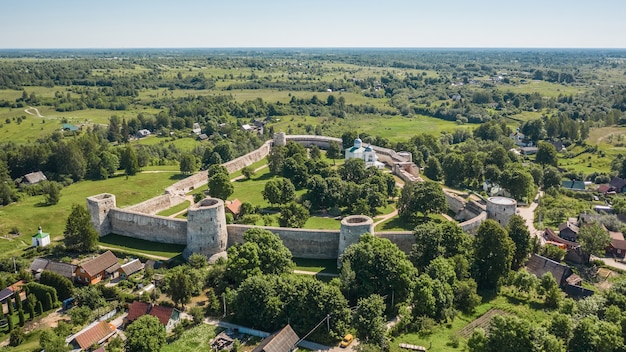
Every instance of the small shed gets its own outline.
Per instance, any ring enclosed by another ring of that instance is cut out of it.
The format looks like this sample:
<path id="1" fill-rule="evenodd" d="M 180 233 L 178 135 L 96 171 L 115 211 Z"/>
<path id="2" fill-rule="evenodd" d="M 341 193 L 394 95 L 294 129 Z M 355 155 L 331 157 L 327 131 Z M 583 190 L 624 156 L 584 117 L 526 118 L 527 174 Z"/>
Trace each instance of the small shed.
<path id="1" fill-rule="evenodd" d="M 144 264 L 138 259 L 135 259 L 131 261 L 120 266 L 121 267 L 117 270 L 120 278 L 122 279 L 126 279 L 131 275 L 142 270 L 144 268 Z"/>
<path id="2" fill-rule="evenodd" d="M 285 327 L 264 339 L 252 352 L 288 352 L 292 351 L 292 347 L 296 346 L 296 345 L 300 339 L 298 336 L 288 323 Z"/>
<path id="3" fill-rule="evenodd" d="M 38 231 L 36 234 L 32 236 L 32 247 L 44 247 L 50 244 L 50 238 L 49 233 L 44 233 L 41 226 L 39 226 Z"/>
<path id="4" fill-rule="evenodd" d="M 29 173 L 22 177 L 22 182 L 20 183 L 27 185 L 33 185 L 43 181 L 47 180 L 47 178 L 43 172 L 39 171 L 35 172 Z"/>

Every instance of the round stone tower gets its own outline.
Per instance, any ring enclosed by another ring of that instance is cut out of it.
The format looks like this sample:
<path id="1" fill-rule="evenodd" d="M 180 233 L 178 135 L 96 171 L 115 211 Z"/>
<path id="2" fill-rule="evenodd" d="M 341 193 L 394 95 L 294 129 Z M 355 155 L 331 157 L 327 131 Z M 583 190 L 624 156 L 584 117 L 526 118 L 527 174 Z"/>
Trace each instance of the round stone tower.
<path id="1" fill-rule="evenodd" d="M 513 199 L 510 198 L 497 196 L 498 197 L 491 197 L 487 199 L 487 204 L 486 208 L 488 219 L 492 219 L 498 222 L 501 226 L 505 227 L 508 223 L 511 216 L 516 214 L 516 210 L 517 202 Z"/>
<path id="2" fill-rule="evenodd" d="M 183 253 L 183 258 L 188 259 L 191 254 L 198 253 L 205 255 L 209 258 L 226 250 L 228 237 L 226 223 L 224 202 L 220 199 L 214 198 L 206 198 L 188 208 L 187 223 L 187 245 Z"/>
<path id="3" fill-rule="evenodd" d="M 348 216 L 342 219 L 340 228 L 338 254 L 338 266 L 340 263 L 340 258 L 346 248 L 352 244 L 357 243 L 362 235 L 366 233 L 374 234 L 373 220 L 369 217 L 364 215 L 351 215 L 353 216 Z"/>
<path id="4" fill-rule="evenodd" d="M 116 200 L 115 195 L 106 193 L 95 195 L 96 196 L 87 197 L 87 209 L 91 216 L 91 220 L 94 227 L 99 234 L 100 237 L 105 236 L 112 232 L 111 223 L 108 214 L 110 209 L 116 208 Z"/>
<path id="5" fill-rule="evenodd" d="M 284 132 L 279 132 L 275 133 L 273 138 L 274 140 L 274 145 L 277 146 L 284 146 L 287 144 L 286 135 Z"/>

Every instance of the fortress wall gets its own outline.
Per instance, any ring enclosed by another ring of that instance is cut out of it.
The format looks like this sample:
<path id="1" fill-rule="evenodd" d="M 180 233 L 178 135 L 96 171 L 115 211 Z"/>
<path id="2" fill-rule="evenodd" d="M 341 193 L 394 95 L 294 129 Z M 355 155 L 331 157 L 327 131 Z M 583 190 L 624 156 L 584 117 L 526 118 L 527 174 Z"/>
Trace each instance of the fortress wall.
<path id="1" fill-rule="evenodd" d="M 376 235 L 377 237 L 389 239 L 393 243 L 397 245 L 407 256 L 410 252 L 412 247 L 415 242 L 415 238 L 412 232 L 408 231 L 400 231 L 398 232 L 377 232 Z"/>
<path id="2" fill-rule="evenodd" d="M 174 196 L 167 194 L 165 195 L 161 195 L 138 204 L 134 205 L 124 208 L 125 210 L 130 211 L 152 215 L 157 213 L 162 210 L 175 206 L 185 201 L 185 199 L 181 197 Z"/>
<path id="3" fill-rule="evenodd" d="M 330 141 L 338 142 L 341 147 L 343 141 L 339 138 L 323 136 L 311 135 L 285 135 L 287 141 L 293 141 L 303 145 L 303 146 L 308 147 L 312 145 L 315 145 L 322 149 L 328 149 Z"/>
<path id="4" fill-rule="evenodd" d="M 486 211 L 482 211 L 479 215 L 461 223 L 459 225 L 463 230 L 464 231 L 473 234 L 475 234 L 477 230 L 481 223 L 487 219 L 487 215 Z"/>
<path id="5" fill-rule="evenodd" d="M 230 173 L 240 170 L 247 166 L 259 161 L 266 157 L 269 153 L 271 148 L 272 142 L 267 140 L 261 147 L 247 154 L 230 161 L 222 164 L 228 171 Z"/>
<path id="6" fill-rule="evenodd" d="M 290 228 L 268 227 L 245 225 L 232 225 L 227 225 L 228 239 L 228 245 L 229 247 L 237 243 L 243 243 L 243 233 L 248 229 L 260 227 L 278 235 L 281 239 L 286 247 L 291 251 L 293 257 L 299 258 L 322 259 L 335 259 L 338 257 L 339 237 L 339 230 L 315 230 Z"/>
<path id="7" fill-rule="evenodd" d="M 111 209 L 108 214 L 111 224 L 111 232 L 119 235 L 162 243 L 177 244 L 187 244 L 187 220 L 163 217 L 154 215 L 148 215 L 130 211 L 117 209 Z"/>
<path id="8" fill-rule="evenodd" d="M 409 159 L 399 155 L 392 149 L 384 148 L 372 145 L 372 149 L 375 151 L 377 156 L 380 161 L 385 163 L 390 166 L 397 162 L 409 162 Z"/>
<path id="9" fill-rule="evenodd" d="M 181 180 L 166 188 L 165 193 L 168 194 L 183 194 L 187 193 L 208 183 L 208 174 L 206 170 L 197 173 L 193 175 Z"/>
<path id="10" fill-rule="evenodd" d="M 457 214 L 461 212 L 465 209 L 466 205 L 466 200 L 461 197 L 453 193 L 446 192 L 444 191 L 445 198 L 449 208 L 456 214 Z"/>

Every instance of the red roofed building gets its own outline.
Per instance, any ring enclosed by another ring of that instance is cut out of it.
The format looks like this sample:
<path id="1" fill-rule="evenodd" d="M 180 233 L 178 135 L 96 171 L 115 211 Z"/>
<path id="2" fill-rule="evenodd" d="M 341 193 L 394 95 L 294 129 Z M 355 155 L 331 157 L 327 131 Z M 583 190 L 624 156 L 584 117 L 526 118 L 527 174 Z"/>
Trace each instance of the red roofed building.
<path id="1" fill-rule="evenodd" d="M 107 251 L 92 260 L 82 264 L 77 267 L 75 273 L 76 281 L 83 284 L 96 284 L 104 278 L 106 270 L 114 265 L 118 264 L 118 259 L 111 251 Z"/>
<path id="2" fill-rule="evenodd" d="M 171 307 L 155 305 L 150 305 L 150 304 L 138 301 L 135 301 L 129 305 L 129 311 L 124 323 L 128 325 L 141 316 L 148 314 L 157 317 L 169 333 L 180 321 L 180 311 L 177 310 Z"/>
<path id="3" fill-rule="evenodd" d="M 225 210 L 233 215 L 234 218 L 237 218 L 241 212 L 242 201 L 235 199 L 232 201 L 227 202 L 225 206 Z"/>
<path id="4" fill-rule="evenodd" d="M 87 351 L 93 346 L 105 342 L 113 336 L 116 332 L 116 328 L 115 326 L 104 321 L 101 321 L 96 324 L 89 327 L 85 329 L 76 335 L 71 342 L 75 347 L 80 348 L 81 351 Z"/>

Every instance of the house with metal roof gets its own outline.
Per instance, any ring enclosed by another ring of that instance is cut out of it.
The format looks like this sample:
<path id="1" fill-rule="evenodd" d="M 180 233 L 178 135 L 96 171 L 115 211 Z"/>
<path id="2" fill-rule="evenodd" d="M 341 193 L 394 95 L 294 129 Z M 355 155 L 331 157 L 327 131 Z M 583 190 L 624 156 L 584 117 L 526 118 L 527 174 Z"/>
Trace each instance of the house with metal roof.
<path id="1" fill-rule="evenodd" d="M 288 323 L 285 327 L 264 339 L 252 352 L 291 352 L 293 347 L 295 347 L 300 339 L 298 336 Z"/>

